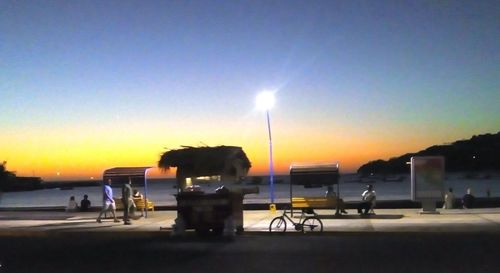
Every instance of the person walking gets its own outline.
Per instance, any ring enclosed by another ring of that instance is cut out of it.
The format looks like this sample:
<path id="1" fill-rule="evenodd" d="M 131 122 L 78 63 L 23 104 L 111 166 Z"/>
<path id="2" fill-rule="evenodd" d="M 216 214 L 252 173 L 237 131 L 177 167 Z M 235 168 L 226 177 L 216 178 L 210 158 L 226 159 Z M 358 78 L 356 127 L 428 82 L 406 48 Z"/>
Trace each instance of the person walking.
<path id="1" fill-rule="evenodd" d="M 109 211 L 112 215 L 114 219 L 114 222 L 121 222 L 117 219 L 116 214 L 116 206 L 115 202 L 113 198 L 113 192 L 111 187 L 112 181 L 111 179 L 108 179 L 103 188 L 103 207 L 96 221 L 101 224 L 101 218 L 103 214 Z"/>
<path id="2" fill-rule="evenodd" d="M 131 225 L 130 216 L 131 211 L 135 208 L 135 205 L 132 194 L 131 179 L 129 179 L 129 181 L 122 186 L 122 201 L 124 209 L 124 217 L 123 217 L 125 226 L 126 225 Z"/>

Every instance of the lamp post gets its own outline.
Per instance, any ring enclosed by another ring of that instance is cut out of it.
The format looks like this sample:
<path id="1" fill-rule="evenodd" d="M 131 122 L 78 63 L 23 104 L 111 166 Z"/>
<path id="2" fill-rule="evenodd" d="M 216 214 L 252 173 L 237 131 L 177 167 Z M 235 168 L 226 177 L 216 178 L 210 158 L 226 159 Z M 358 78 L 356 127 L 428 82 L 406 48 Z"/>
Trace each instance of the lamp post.
<path id="1" fill-rule="evenodd" d="M 274 92 L 269 91 L 265 91 L 258 94 L 256 101 L 257 107 L 258 109 L 266 111 L 267 125 L 268 129 L 269 145 L 269 158 L 270 158 L 269 162 L 270 182 L 269 181 L 270 187 L 270 194 L 271 210 L 275 210 L 274 201 L 274 176 L 273 163 L 272 142 L 272 138 L 270 120 L 270 113 L 269 115 L 270 110 L 274 105 L 275 101 Z"/>

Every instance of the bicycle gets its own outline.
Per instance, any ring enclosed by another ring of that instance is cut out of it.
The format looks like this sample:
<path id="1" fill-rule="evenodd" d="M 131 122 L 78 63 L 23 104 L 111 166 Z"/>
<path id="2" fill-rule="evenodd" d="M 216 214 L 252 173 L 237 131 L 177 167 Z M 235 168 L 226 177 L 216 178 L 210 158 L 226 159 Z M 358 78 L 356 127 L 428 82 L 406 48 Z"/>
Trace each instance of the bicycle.
<path id="1" fill-rule="evenodd" d="M 303 210 L 301 214 L 298 222 L 293 221 L 293 219 L 287 215 L 287 211 L 285 208 L 282 215 L 274 218 L 271 222 L 269 226 L 269 233 L 276 233 L 280 232 L 281 233 L 286 232 L 287 226 L 286 218 L 293 224 L 296 231 L 301 231 L 302 233 L 315 232 L 323 232 L 323 223 L 316 215 L 312 216 L 305 216 Z"/>

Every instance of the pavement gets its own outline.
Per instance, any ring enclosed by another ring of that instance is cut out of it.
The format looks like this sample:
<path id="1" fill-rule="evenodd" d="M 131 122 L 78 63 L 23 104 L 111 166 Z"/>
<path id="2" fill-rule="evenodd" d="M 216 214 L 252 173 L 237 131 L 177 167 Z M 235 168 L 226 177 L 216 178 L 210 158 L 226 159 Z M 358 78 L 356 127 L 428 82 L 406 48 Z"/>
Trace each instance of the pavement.
<path id="1" fill-rule="evenodd" d="M 315 210 L 324 224 L 324 233 L 437 233 L 500 233 L 500 208 L 464 209 L 438 210 L 439 214 L 422 214 L 420 209 L 376 209 L 375 215 L 363 216 L 358 215 L 355 210 L 348 210 L 349 214 L 336 218 L 331 210 Z M 102 223 L 96 223 L 97 212 L 74 212 L 70 213 L 58 211 L 1 211 L 0 216 L 0 236 L 34 236 L 47 234 L 73 232 L 96 232 L 149 233 L 170 233 L 177 215 L 177 211 L 161 211 L 149 212 L 147 218 L 143 217 L 133 221 L 133 225 L 126 225 L 122 223 L 114 223 L 112 219 L 103 219 Z M 244 229 L 246 234 L 256 233 L 263 234 L 268 233 L 269 224 L 274 217 L 281 215 L 281 211 L 272 212 L 267 210 L 244 210 Z M 296 233 L 291 224 L 288 224 L 287 232 Z M 294 213 L 293 221 L 298 221 L 300 213 Z M 122 217 L 122 212 L 118 212 L 118 218 Z"/>

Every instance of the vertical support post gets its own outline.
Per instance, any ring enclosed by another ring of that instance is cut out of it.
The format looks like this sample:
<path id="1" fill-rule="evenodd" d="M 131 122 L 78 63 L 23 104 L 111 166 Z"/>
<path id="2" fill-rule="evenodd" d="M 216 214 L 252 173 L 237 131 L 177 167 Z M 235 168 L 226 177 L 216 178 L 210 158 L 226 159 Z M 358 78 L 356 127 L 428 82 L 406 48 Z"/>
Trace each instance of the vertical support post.
<path id="1" fill-rule="evenodd" d="M 149 217 L 148 216 L 147 197 L 148 188 L 147 185 L 147 174 L 149 170 L 150 169 L 146 169 L 144 175 L 144 190 L 145 188 L 144 197 L 144 202 L 145 214 L 145 218 Z"/>
<path id="2" fill-rule="evenodd" d="M 292 174 L 290 171 L 290 207 L 291 217 L 293 217 L 293 205 L 292 198 L 293 200 L 292 184 Z"/>
<path id="3" fill-rule="evenodd" d="M 274 175 L 273 162 L 272 143 L 272 136 L 271 132 L 270 119 L 269 110 L 266 111 L 268 129 L 269 141 L 269 151 L 270 159 L 269 163 L 270 179 L 270 200 L 271 204 L 274 204 L 274 197 L 275 199 L 274 192 Z"/>
<path id="4" fill-rule="evenodd" d="M 337 182 L 337 203 L 335 215 L 337 216 L 341 214 L 340 211 L 340 184 L 339 186 L 340 182 L 340 179 L 339 179 L 335 182 Z"/>

